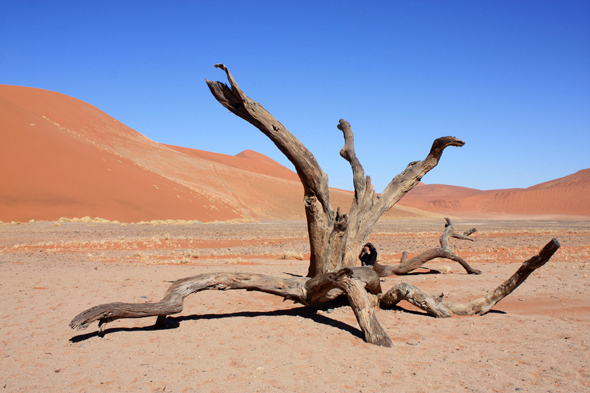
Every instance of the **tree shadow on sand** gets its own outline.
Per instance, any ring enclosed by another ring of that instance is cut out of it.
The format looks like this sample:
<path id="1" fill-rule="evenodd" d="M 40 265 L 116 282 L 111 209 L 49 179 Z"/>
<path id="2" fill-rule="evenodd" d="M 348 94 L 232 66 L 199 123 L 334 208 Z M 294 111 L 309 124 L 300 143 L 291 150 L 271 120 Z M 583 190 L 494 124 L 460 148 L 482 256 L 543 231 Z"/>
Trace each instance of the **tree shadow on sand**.
<path id="1" fill-rule="evenodd" d="M 210 314 L 179 316 L 168 316 L 165 320 L 165 325 L 161 326 L 152 325 L 143 327 L 115 327 L 105 329 L 102 333 L 99 331 L 73 336 L 69 341 L 73 343 L 81 342 L 94 337 L 103 337 L 107 334 L 119 332 L 126 332 L 149 331 L 175 329 L 179 327 L 181 322 L 187 321 L 204 320 L 212 320 L 237 317 L 245 317 L 250 318 L 268 316 L 272 317 L 277 316 L 291 316 L 307 318 L 317 323 L 333 327 L 347 332 L 360 339 L 364 339 L 364 333 L 359 329 L 342 322 L 317 313 L 318 310 L 329 310 L 333 308 L 342 306 L 342 303 L 330 303 L 330 305 L 314 307 L 298 307 L 290 309 L 258 312 L 259 311 L 244 311 L 231 313 L 217 314 Z"/>

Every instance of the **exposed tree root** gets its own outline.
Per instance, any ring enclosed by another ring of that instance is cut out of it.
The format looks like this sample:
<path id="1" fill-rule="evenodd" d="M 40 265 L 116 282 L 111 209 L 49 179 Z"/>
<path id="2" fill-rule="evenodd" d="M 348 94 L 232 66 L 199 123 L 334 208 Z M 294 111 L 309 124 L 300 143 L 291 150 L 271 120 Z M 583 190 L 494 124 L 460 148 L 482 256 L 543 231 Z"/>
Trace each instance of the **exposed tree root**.
<path id="1" fill-rule="evenodd" d="M 464 315 L 485 314 L 497 303 L 512 292 L 535 270 L 544 265 L 559 248 L 558 240 L 554 239 L 543 248 L 539 254 L 524 262 L 517 272 L 495 290 L 484 297 L 467 303 L 457 304 L 444 301 L 441 296 L 437 297 L 408 284 L 400 283 L 386 293 L 382 293 L 378 274 L 369 267 L 343 268 L 335 272 L 323 274 L 312 278 L 277 278 L 259 274 L 237 273 L 208 273 L 178 280 L 171 285 L 160 302 L 154 303 L 113 303 L 98 305 L 82 312 L 73 319 L 69 325 L 72 329 L 84 329 L 97 320 L 101 331 L 106 323 L 118 319 L 157 316 L 157 324 L 162 324 L 165 316 L 180 313 L 183 309 L 183 301 L 188 295 L 205 290 L 219 290 L 242 289 L 263 292 L 279 296 L 307 305 L 330 300 L 341 294 L 345 293 L 368 343 L 390 347 L 393 343 L 375 316 L 374 307 L 378 305 L 384 308 L 392 307 L 402 300 L 406 300 L 437 317 L 449 317 L 453 315 Z"/>

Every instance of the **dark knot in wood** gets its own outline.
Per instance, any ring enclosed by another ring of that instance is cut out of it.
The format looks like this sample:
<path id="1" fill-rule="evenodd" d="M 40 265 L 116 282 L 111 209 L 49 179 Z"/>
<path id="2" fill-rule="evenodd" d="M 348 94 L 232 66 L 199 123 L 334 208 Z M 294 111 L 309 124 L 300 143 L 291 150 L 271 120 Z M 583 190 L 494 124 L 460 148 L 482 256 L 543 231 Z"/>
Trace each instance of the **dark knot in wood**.
<path id="1" fill-rule="evenodd" d="M 377 260 L 378 253 L 375 247 L 372 243 L 368 242 L 363 247 L 360 254 L 359 253 L 359 258 L 362 264 L 362 266 L 373 266 Z"/>

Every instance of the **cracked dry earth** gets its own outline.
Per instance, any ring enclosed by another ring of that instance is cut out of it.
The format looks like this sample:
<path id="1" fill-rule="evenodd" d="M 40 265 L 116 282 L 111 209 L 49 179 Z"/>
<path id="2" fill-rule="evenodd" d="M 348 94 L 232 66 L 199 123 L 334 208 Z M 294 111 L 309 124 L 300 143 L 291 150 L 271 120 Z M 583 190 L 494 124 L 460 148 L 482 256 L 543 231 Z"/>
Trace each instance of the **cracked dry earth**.
<path id="1" fill-rule="evenodd" d="M 277 276 L 306 275 L 309 254 L 304 221 L 237 224 L 162 225 L 57 223 L 49 222 L 0 226 L 0 390 L 7 392 L 226 392 L 230 391 L 253 392 L 458 392 L 585 392 L 590 390 L 590 284 L 590 221 L 455 221 L 457 233 L 476 226 L 475 242 L 451 241 L 452 250 L 484 273 L 478 276 L 467 275 L 459 265 L 447 260 L 434 260 L 409 276 L 384 278 L 382 286 L 385 291 L 401 280 L 457 301 L 468 301 L 498 286 L 554 236 L 563 245 L 551 261 L 484 317 L 431 318 L 403 301 L 396 310 L 378 310 L 377 316 L 395 344 L 392 349 L 365 344 L 350 307 L 329 305 L 307 308 L 268 294 L 242 291 L 207 291 L 187 297 L 183 313 L 168 317 L 165 329 L 152 329 L 155 318 L 120 320 L 107 324 L 105 337 L 98 337 L 96 322 L 84 331 L 71 331 L 67 324 L 76 314 L 96 304 L 114 302 L 157 302 L 173 280 L 212 271 L 253 272 Z M 378 224 L 369 240 L 378 248 L 381 263 L 396 263 L 405 249 L 412 255 L 437 246 L 444 220 L 387 221 Z"/>

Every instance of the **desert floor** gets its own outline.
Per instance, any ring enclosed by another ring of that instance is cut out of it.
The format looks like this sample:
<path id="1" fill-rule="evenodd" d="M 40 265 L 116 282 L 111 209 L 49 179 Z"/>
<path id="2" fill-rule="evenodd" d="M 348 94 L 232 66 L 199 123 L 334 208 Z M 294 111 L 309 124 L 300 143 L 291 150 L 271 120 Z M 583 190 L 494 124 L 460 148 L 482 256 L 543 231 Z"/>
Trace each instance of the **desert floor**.
<path id="1" fill-rule="evenodd" d="M 435 293 L 443 292 L 449 301 L 468 301 L 497 287 L 554 236 L 563 245 L 551 261 L 485 316 L 435 319 L 403 302 L 397 310 L 379 310 L 377 316 L 395 343 L 392 349 L 365 344 L 350 307 L 319 306 L 311 309 L 264 293 L 240 291 L 206 291 L 187 297 L 183 313 L 168 317 L 166 329 L 152 329 L 155 318 L 120 320 L 108 324 L 103 338 L 98 335 L 96 322 L 84 331 L 71 331 L 67 324 L 78 313 L 96 304 L 112 302 L 151 302 L 159 299 L 173 280 L 211 271 L 254 272 L 277 276 L 306 275 L 309 255 L 305 222 L 277 222 L 242 224 L 142 225 L 40 222 L 20 225 L 0 224 L 0 390 L 7 392 L 110 392 L 114 391 L 177 392 L 422 392 L 437 391 L 512 392 L 590 392 L 590 283 L 590 221 L 456 221 L 457 232 L 476 227 L 475 242 L 451 240 L 453 250 L 484 274 L 468 276 L 459 264 L 446 260 L 433 261 L 411 275 L 383 279 L 384 290 L 403 280 Z M 414 254 L 437 246 L 444 220 L 380 222 L 369 239 L 378 247 L 382 263 L 396 263 L 404 249 Z"/>

